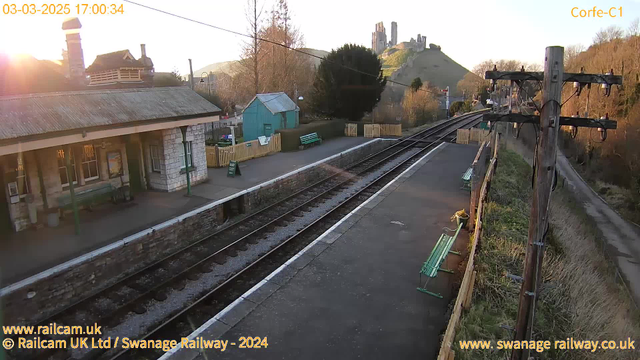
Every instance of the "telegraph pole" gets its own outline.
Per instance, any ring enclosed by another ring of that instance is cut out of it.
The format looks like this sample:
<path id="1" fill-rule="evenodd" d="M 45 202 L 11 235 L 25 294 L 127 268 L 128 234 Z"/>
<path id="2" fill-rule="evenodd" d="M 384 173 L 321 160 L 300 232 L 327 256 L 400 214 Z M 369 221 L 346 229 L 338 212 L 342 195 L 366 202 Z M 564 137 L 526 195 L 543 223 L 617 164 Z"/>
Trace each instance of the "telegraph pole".
<path id="1" fill-rule="evenodd" d="M 190 71 L 190 84 L 191 90 L 194 90 L 193 72 L 192 65 L 192 59 L 188 59 L 189 63 Z"/>
<path id="2" fill-rule="evenodd" d="M 545 236 L 548 228 L 550 199 L 555 174 L 558 132 L 560 127 L 560 109 L 562 93 L 564 68 L 563 63 L 564 48 L 556 46 L 546 48 L 543 87 L 543 99 L 540 114 L 540 130 L 538 147 L 536 156 L 535 178 L 525 261 L 522 287 L 520 292 L 518 314 L 515 329 L 515 341 L 531 339 L 535 309 L 541 276 L 544 251 Z M 529 350 L 512 351 L 511 360 L 529 359 Z"/>
<path id="3" fill-rule="evenodd" d="M 493 71 L 486 71 L 485 79 L 492 79 L 492 87 L 495 93 L 497 80 L 509 80 L 518 84 L 532 79 L 543 82 L 543 98 L 539 115 L 527 115 L 508 112 L 504 114 L 498 113 L 491 113 L 483 115 L 485 121 L 524 123 L 539 123 L 538 143 L 535 158 L 533 195 L 524 268 L 517 315 L 514 340 L 519 341 L 530 341 L 535 319 L 535 309 L 542 282 L 542 268 L 545 240 L 549 224 L 549 209 L 551 193 L 554 186 L 556 170 L 557 140 L 560 126 L 598 128 L 602 140 L 606 139 L 606 129 L 617 129 L 617 123 L 606 116 L 600 119 L 560 116 L 562 104 L 562 89 L 565 82 L 573 82 L 578 96 L 584 87 L 594 83 L 601 83 L 607 97 L 611 92 L 611 85 L 622 85 L 622 76 L 613 76 L 613 70 L 606 74 L 565 73 L 563 61 L 564 48 L 556 46 L 546 48 L 544 72 L 525 72 L 523 68 L 520 72 L 499 72 L 494 65 Z M 511 360 L 528 360 L 530 351 L 526 349 L 514 349 L 511 354 Z"/>

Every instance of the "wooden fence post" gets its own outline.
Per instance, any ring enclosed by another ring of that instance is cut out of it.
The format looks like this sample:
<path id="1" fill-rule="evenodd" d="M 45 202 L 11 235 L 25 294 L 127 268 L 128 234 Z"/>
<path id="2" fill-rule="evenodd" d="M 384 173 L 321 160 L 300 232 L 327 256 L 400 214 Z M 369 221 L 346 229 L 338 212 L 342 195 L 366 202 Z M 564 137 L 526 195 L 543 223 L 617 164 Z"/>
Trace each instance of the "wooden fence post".
<path id="1" fill-rule="evenodd" d="M 468 290 L 467 291 L 466 297 L 464 302 L 463 303 L 463 307 L 467 310 L 470 308 L 475 281 L 476 275 L 476 271 L 474 270 L 472 274 Z"/>

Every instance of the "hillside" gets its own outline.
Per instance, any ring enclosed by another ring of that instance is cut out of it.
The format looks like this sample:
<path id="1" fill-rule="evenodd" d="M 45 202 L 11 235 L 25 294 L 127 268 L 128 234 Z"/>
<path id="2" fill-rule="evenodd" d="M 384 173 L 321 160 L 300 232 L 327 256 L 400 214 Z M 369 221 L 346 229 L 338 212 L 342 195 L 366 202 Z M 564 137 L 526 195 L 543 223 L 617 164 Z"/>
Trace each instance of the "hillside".
<path id="1" fill-rule="evenodd" d="M 329 54 L 329 52 L 322 50 L 307 48 L 302 48 L 301 51 L 312 54 L 316 56 L 325 57 Z M 320 59 L 313 57 L 311 57 L 312 64 L 316 67 L 318 67 L 321 61 Z"/>
<path id="2" fill-rule="evenodd" d="M 606 141 L 602 142 L 597 131 L 580 128 L 575 139 L 566 138 L 564 142 L 565 154 L 573 160 L 576 168 L 614 208 L 633 221 L 640 222 L 640 145 L 640 80 L 640 36 L 629 36 L 623 39 L 617 39 L 590 46 L 587 50 L 567 56 L 565 49 L 565 71 L 579 72 L 582 67 L 588 73 L 599 73 L 606 69 L 613 69 L 615 74 L 621 74 L 624 65 L 623 83 L 624 87 L 612 86 L 611 96 L 606 97 L 600 86 L 594 87 L 592 91 L 584 90 L 580 96 L 572 96 L 575 90 L 567 85 L 563 93 L 563 100 L 568 102 L 562 108 L 563 115 L 570 116 L 577 112 L 584 113 L 589 98 L 589 117 L 597 117 L 609 115 L 610 119 L 617 121 L 617 130 L 608 131 Z"/>
<path id="3" fill-rule="evenodd" d="M 219 62 L 210 64 L 200 69 L 194 70 L 194 77 L 199 76 L 204 72 L 210 73 L 225 73 L 231 76 L 235 75 L 238 71 L 236 67 L 238 60 L 230 60 L 232 61 Z"/>
<path id="4" fill-rule="evenodd" d="M 439 88 L 445 88 L 449 86 L 452 92 L 455 92 L 458 81 L 462 79 L 469 71 L 449 57 L 440 50 L 427 48 L 423 51 L 417 53 L 410 49 L 399 50 L 383 59 L 383 71 L 386 75 L 391 73 L 390 79 L 399 82 L 409 84 L 414 78 L 420 77 L 423 82 L 427 81 L 431 84 Z"/>
<path id="5" fill-rule="evenodd" d="M 219 62 L 210 64 L 200 69 L 194 70 L 194 77 L 200 76 L 203 72 L 220 73 L 224 73 L 228 75 L 233 76 L 238 72 L 238 60 L 230 60 L 232 61 Z M 300 50 L 311 54 L 316 56 L 325 57 L 328 53 L 327 51 L 315 49 L 307 48 L 301 48 Z M 321 60 L 314 57 L 310 57 L 312 64 L 317 67 L 320 64 Z"/>

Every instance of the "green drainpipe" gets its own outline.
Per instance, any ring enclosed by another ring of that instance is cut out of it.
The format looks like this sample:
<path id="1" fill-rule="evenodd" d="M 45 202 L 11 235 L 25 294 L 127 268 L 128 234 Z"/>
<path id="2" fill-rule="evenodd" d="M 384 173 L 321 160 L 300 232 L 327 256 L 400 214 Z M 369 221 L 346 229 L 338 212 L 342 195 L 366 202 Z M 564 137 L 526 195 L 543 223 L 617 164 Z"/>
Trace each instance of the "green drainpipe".
<path id="1" fill-rule="evenodd" d="M 184 126 L 180 127 L 182 133 L 183 139 L 184 154 L 185 160 L 185 166 L 187 185 L 187 196 L 191 196 L 191 189 L 190 178 L 189 165 L 187 149 L 187 143 L 186 134 L 188 127 L 189 126 Z"/>

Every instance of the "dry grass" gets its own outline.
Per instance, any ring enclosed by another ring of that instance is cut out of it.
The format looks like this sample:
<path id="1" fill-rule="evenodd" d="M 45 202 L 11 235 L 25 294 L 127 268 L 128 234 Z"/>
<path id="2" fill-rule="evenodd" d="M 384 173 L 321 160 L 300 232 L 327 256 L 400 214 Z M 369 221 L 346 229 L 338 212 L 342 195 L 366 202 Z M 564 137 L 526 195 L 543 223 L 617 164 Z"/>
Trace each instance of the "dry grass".
<path id="1" fill-rule="evenodd" d="M 625 340 L 629 337 L 637 339 L 640 332 L 638 325 L 638 315 L 625 291 L 617 281 L 615 267 L 609 263 L 604 254 L 597 229 L 590 224 L 586 216 L 569 191 L 557 188 L 552 197 L 552 219 L 546 247 L 543 268 L 544 283 L 536 310 L 534 334 L 536 340 L 563 340 L 569 337 L 579 340 Z M 478 271 L 471 310 L 464 314 L 455 340 L 511 340 L 513 334 L 503 326 L 513 326 L 515 321 L 520 285 L 507 278 L 507 274 L 521 275 L 527 237 L 531 193 L 530 184 L 531 169 L 519 155 L 510 151 L 501 151 L 498 170 L 494 179 L 486 208 L 482 241 L 476 259 Z M 552 350 L 531 354 L 543 359 L 637 359 L 639 354 L 629 351 L 597 351 L 593 353 L 585 351 Z M 460 351 L 455 343 L 457 359 L 504 359 L 508 352 L 492 350 Z"/>
<path id="2" fill-rule="evenodd" d="M 560 271 L 551 271 L 548 275 L 551 280 L 566 285 L 570 301 L 566 304 L 569 310 L 572 336 L 585 339 L 613 339 L 638 338 L 640 331 L 638 324 L 638 314 L 626 289 L 617 279 L 615 266 L 608 261 L 602 247 L 603 238 L 589 220 L 568 190 L 562 189 L 553 198 L 551 207 L 553 234 L 566 253 L 571 255 L 562 257 Z M 638 353 L 632 355 L 627 352 L 607 353 L 610 359 L 638 359 Z M 584 358 L 599 358 L 596 354 Z"/>

